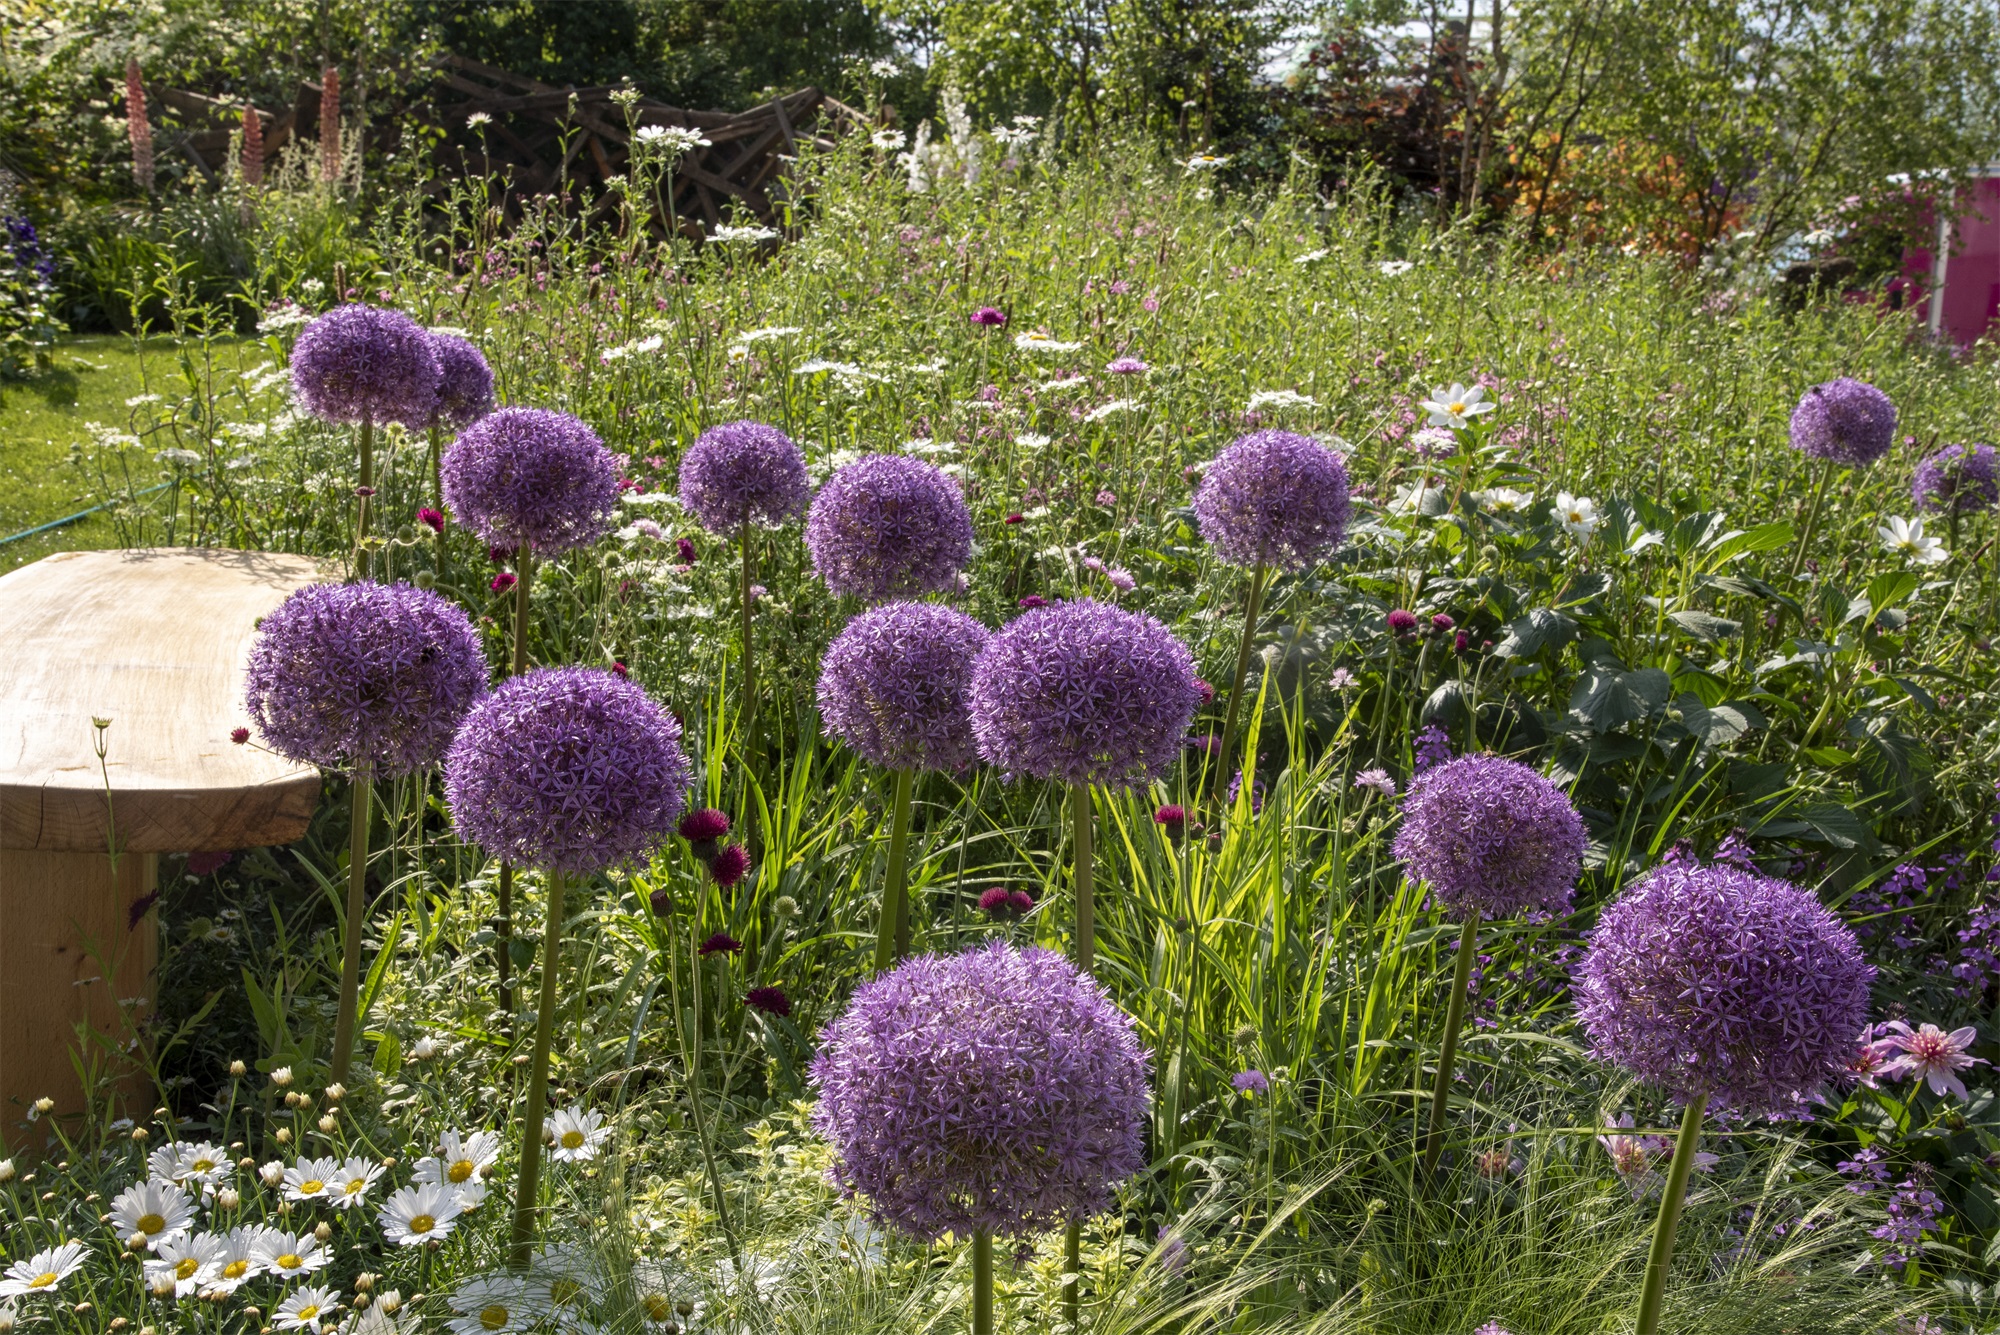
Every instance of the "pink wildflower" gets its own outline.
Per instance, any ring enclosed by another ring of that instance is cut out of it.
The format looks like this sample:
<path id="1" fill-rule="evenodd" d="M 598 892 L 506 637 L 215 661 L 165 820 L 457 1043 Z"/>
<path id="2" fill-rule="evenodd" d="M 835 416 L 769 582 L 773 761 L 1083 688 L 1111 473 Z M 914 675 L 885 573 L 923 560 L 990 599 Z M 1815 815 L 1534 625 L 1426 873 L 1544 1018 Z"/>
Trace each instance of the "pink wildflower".
<path id="1" fill-rule="evenodd" d="M 1976 1037 L 1976 1030 L 1969 1026 L 1947 1033 L 1927 1022 L 1914 1031 L 1904 1022 L 1894 1021 L 1882 1026 L 1885 1043 L 1900 1052 L 1881 1067 L 1880 1074 L 1889 1077 L 1907 1075 L 1923 1077 L 1934 1093 L 1942 1094 L 1949 1090 L 1962 1099 L 1968 1099 L 1968 1091 L 1955 1072 L 1985 1061 L 1966 1054 Z"/>

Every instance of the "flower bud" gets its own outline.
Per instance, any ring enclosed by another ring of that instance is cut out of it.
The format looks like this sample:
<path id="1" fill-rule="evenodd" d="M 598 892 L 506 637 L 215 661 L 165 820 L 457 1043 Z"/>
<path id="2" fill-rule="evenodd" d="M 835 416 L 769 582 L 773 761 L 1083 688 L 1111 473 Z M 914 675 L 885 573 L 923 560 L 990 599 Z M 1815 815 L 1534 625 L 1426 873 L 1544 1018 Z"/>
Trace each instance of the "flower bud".
<path id="1" fill-rule="evenodd" d="M 231 1061 L 228 1070 L 230 1077 L 243 1077 L 247 1072 L 247 1066 L 241 1059 Z"/>

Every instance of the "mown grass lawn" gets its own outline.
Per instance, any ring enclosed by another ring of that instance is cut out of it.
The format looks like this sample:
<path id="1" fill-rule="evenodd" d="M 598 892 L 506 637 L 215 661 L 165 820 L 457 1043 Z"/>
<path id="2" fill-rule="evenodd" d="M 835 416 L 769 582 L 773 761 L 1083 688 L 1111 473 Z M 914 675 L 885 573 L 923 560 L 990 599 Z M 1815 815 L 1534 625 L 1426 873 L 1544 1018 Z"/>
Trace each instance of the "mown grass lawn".
<path id="1" fill-rule="evenodd" d="M 92 506 L 84 476 L 67 465 L 72 445 L 88 443 L 90 422 L 122 426 L 130 413 L 124 401 L 144 391 L 139 355 L 130 338 L 105 334 L 65 340 L 52 371 L 25 382 L 0 382 L 0 540 Z M 98 515 L 67 525 L 0 545 L 0 570 L 11 570 L 59 550 L 115 546 L 115 531 Z"/>

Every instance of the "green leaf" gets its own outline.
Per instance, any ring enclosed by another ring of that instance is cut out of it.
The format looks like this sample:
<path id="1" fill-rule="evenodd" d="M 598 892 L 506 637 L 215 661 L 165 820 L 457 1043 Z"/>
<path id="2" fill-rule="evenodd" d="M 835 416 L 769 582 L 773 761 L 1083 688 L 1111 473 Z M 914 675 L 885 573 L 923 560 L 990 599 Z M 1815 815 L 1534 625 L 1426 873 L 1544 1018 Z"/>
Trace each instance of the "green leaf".
<path id="1" fill-rule="evenodd" d="M 1576 621 L 1552 609 L 1538 607 L 1509 624 L 1507 637 L 1493 651 L 1501 657 L 1520 658 L 1532 657 L 1549 648 L 1561 648 L 1575 638 L 1578 628 Z"/>
<path id="2" fill-rule="evenodd" d="M 1609 592 L 1612 586 L 1611 576 L 1597 572 L 1582 574 L 1574 577 L 1555 600 L 1555 607 L 1560 608 L 1574 607 L 1600 597 Z"/>
<path id="3" fill-rule="evenodd" d="M 1709 553 L 1703 567 L 1706 572 L 1713 572 L 1743 555 L 1776 550 L 1790 545 L 1794 536 L 1793 526 L 1785 521 L 1760 525 L 1748 530 L 1725 535 Z"/>
<path id="4" fill-rule="evenodd" d="M 1697 610 L 1691 609 L 1669 613 L 1669 620 L 1695 637 L 1709 643 L 1715 643 L 1737 636 L 1741 630 L 1740 622 Z"/>
<path id="5" fill-rule="evenodd" d="M 1650 668 L 1627 672 L 1601 665 L 1590 668 L 1578 681 L 1571 692 L 1569 710 L 1596 731 L 1603 732 L 1644 719 L 1664 708 L 1672 693 L 1671 679 L 1662 669 Z"/>
<path id="6" fill-rule="evenodd" d="M 1869 583 L 1864 595 L 1871 608 L 1876 611 L 1887 609 L 1907 600 L 1918 590 L 1919 576 L 1912 572 L 1900 571 L 1880 574 Z"/>

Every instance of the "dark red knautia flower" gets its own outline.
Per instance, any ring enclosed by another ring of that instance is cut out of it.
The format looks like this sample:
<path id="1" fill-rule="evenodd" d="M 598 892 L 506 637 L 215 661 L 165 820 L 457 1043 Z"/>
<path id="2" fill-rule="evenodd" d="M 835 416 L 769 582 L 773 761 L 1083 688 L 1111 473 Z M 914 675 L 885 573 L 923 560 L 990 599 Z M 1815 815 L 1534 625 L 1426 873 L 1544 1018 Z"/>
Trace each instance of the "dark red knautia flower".
<path id="1" fill-rule="evenodd" d="M 517 583 L 517 577 L 511 572 L 503 571 L 496 574 L 490 582 L 490 589 L 496 593 L 508 591 Z"/>
<path id="2" fill-rule="evenodd" d="M 697 551 L 692 541 L 686 537 L 676 538 L 676 548 L 683 564 L 691 565 L 697 562 Z"/>
<path id="3" fill-rule="evenodd" d="M 245 727 L 239 727 L 232 730 L 230 734 L 230 739 L 232 743 L 239 745 L 245 744 L 249 741 L 250 735 L 249 729 Z"/>
<path id="4" fill-rule="evenodd" d="M 705 862 L 715 857 L 719 840 L 731 830 L 731 820 L 725 813 L 710 807 L 688 811 L 679 821 L 678 832 L 682 838 L 688 841 L 694 854 Z"/>
<path id="5" fill-rule="evenodd" d="M 1214 686 L 1203 679 L 1197 678 L 1194 684 L 1204 706 L 1213 703 L 1216 694 Z"/>
<path id="6" fill-rule="evenodd" d="M 196 851 L 188 853 L 185 866 L 187 874 L 195 876 L 206 876 L 218 870 L 233 859 L 233 851 Z"/>
<path id="7" fill-rule="evenodd" d="M 1006 325 L 1009 317 L 1003 312 L 991 306 L 981 306 L 968 317 L 972 324 L 988 327 L 997 327 Z"/>
<path id="8" fill-rule="evenodd" d="M 629 666 L 622 660 L 614 660 L 611 666 L 611 671 L 617 676 L 621 678 L 629 677 Z"/>
<path id="9" fill-rule="evenodd" d="M 445 526 L 445 516 L 439 511 L 430 507 L 424 507 L 419 509 L 417 517 L 422 524 L 430 529 L 435 533 L 441 533 Z"/>
<path id="10" fill-rule="evenodd" d="M 749 858 L 742 845 L 732 844 L 721 848 L 709 862 L 710 875 L 717 885 L 725 887 L 733 886 L 740 882 L 749 869 Z"/>
<path id="11" fill-rule="evenodd" d="M 742 943 L 724 933 L 716 933 L 702 943 L 698 949 L 698 953 L 702 958 L 717 953 L 732 954 L 742 953 L 743 948 Z"/>
<path id="12" fill-rule="evenodd" d="M 1017 525 L 1024 522 L 1024 515 L 1020 513 L 1012 513 L 1005 517 L 1004 522 L 1009 525 Z"/>
<path id="13" fill-rule="evenodd" d="M 764 1013 L 780 1017 L 789 1017 L 792 1013 L 792 1005 L 782 989 L 774 986 L 761 986 L 747 990 L 744 1000 L 747 1005 Z"/>
<path id="14" fill-rule="evenodd" d="M 1031 610 L 1048 606 L 1048 600 L 1038 595 L 1027 595 L 1018 600 L 1018 605 L 1024 609 Z"/>

